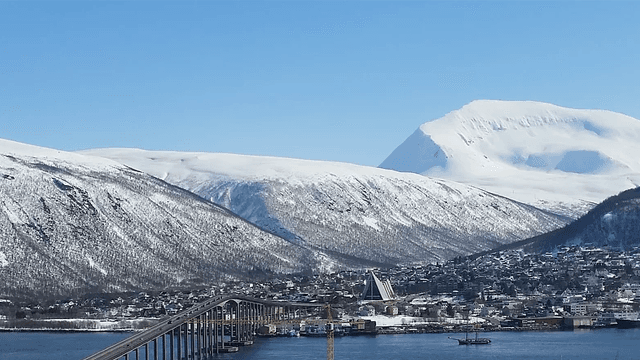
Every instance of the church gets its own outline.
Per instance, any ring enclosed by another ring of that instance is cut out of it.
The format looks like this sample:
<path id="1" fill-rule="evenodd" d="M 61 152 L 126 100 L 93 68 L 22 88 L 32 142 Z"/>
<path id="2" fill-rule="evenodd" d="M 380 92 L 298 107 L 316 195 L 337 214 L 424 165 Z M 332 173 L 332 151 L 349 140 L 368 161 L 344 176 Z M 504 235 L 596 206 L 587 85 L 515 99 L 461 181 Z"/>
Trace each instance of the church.
<path id="1" fill-rule="evenodd" d="M 396 295 L 388 279 L 384 281 L 379 280 L 377 276 L 372 271 L 368 271 L 368 276 L 366 280 L 365 287 L 360 297 L 360 301 L 368 302 L 373 301 L 389 301 L 396 300 Z"/>

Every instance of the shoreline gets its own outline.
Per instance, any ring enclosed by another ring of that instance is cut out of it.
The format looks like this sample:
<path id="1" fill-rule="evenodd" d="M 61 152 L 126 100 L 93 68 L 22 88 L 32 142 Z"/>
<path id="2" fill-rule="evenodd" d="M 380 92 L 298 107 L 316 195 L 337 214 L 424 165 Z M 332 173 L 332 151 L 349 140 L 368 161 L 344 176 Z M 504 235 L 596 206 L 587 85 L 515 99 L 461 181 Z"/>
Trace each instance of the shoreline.
<path id="1" fill-rule="evenodd" d="M 144 331 L 144 329 L 75 329 L 53 328 L 0 328 L 0 332 L 4 333 L 9 332 L 40 332 L 53 333 L 57 332 L 64 333 L 132 333 Z"/>
<path id="2" fill-rule="evenodd" d="M 136 332 L 143 331 L 157 323 L 161 319 L 155 318 L 117 319 L 94 319 L 72 318 L 63 318 L 61 319 L 29 319 L 7 320 L 0 321 L 0 332 L 100 332 L 111 332 L 115 333 L 128 332 Z"/>
<path id="3" fill-rule="evenodd" d="M 66 328 L 12 328 L 0 327 L 0 332 L 40 332 L 53 333 L 57 332 L 64 333 L 132 333 L 141 332 L 147 329 L 120 328 L 116 329 Z M 345 335 L 342 336 L 365 336 L 388 335 L 415 334 L 433 334 L 456 333 L 464 333 L 465 329 L 460 328 L 448 329 L 433 329 L 413 327 L 402 327 L 393 326 L 389 327 L 379 327 L 375 333 L 368 333 Z M 495 332 L 551 332 L 564 331 L 587 330 L 593 330 L 618 328 L 614 326 L 606 327 L 565 328 L 559 327 L 549 327 L 527 328 L 519 327 L 499 328 L 485 329 L 481 328 L 470 332 L 490 333 Z"/>

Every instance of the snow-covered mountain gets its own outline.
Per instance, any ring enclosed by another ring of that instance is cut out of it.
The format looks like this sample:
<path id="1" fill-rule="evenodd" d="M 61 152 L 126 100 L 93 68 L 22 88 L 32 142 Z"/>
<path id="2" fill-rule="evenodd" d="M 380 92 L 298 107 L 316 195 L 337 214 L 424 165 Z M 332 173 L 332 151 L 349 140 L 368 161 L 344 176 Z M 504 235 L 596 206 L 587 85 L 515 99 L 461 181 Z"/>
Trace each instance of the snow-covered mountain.
<path id="1" fill-rule="evenodd" d="M 381 164 L 381 168 L 410 172 L 443 178 L 479 187 L 488 191 L 540 207 L 561 211 L 583 213 L 591 206 L 618 192 L 637 186 L 640 182 L 640 120 L 611 111 L 570 109 L 544 103 L 527 101 L 495 101 L 483 100 L 473 102 L 438 119 L 424 123 Z"/>
<path id="2" fill-rule="evenodd" d="M 27 145 L 0 139 L 0 280 L 0 296 L 68 295 L 90 291 L 118 291 L 138 289 L 158 289 L 172 286 L 209 284 L 217 279 L 232 278 L 252 278 L 272 272 L 287 273 L 309 270 L 317 267 L 316 251 L 303 248 L 262 230 L 224 209 L 189 192 L 110 160 Z"/>
<path id="3" fill-rule="evenodd" d="M 640 245 L 640 188 L 634 188 L 623 192 L 607 199 L 592 209 L 588 213 L 564 227 L 526 240 L 519 243 L 513 243 L 504 248 L 521 248 L 531 251 L 551 251 L 561 246 L 572 245 L 604 247 L 609 247 L 623 251 L 631 249 Z"/>
<path id="4" fill-rule="evenodd" d="M 459 255 L 469 254 L 552 230 L 565 224 L 568 220 L 530 206 L 469 186 L 445 180 L 436 180 L 420 175 L 342 163 L 227 154 L 144 151 L 135 149 L 95 149 L 82 153 L 106 157 L 153 175 L 228 208 L 240 216 L 295 243 L 314 249 L 320 249 L 332 256 L 336 264 L 368 265 L 409 263 L 421 261 L 441 261 Z"/>

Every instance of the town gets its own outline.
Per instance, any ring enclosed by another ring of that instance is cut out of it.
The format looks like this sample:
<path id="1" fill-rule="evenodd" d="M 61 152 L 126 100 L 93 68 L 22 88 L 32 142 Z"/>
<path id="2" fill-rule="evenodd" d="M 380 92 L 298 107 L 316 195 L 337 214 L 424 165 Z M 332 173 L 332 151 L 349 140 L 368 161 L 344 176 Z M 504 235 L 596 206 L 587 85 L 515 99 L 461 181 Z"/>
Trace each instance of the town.
<path id="1" fill-rule="evenodd" d="M 219 295 L 235 294 L 276 301 L 330 304 L 337 319 L 351 320 L 360 319 L 376 324 L 376 333 L 431 332 L 454 332 L 470 328 L 487 331 L 565 329 L 581 327 L 611 327 L 620 319 L 636 319 L 640 305 L 640 248 L 624 251 L 602 248 L 573 246 L 560 248 L 556 253 L 532 254 L 517 250 L 509 250 L 476 257 L 458 258 L 442 263 L 369 270 L 344 270 L 337 273 L 293 276 L 253 283 L 232 281 L 207 288 L 171 291 L 89 295 L 81 299 L 70 299 L 39 303 L 0 300 L 0 327 L 6 330 L 15 329 L 130 330 L 148 327 L 162 316 L 175 314 L 198 303 Z"/>

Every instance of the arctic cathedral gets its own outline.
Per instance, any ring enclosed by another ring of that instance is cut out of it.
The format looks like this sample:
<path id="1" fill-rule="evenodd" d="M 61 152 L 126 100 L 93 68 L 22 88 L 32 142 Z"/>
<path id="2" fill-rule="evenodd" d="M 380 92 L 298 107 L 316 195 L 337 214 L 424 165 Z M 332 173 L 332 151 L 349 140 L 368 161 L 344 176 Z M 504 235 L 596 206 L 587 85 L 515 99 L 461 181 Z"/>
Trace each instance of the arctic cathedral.
<path id="1" fill-rule="evenodd" d="M 360 301 L 388 301 L 395 300 L 396 296 L 394 291 L 389 280 L 382 281 L 377 278 L 373 271 L 369 271 L 368 276 L 366 280 L 365 287 L 360 297 Z"/>

